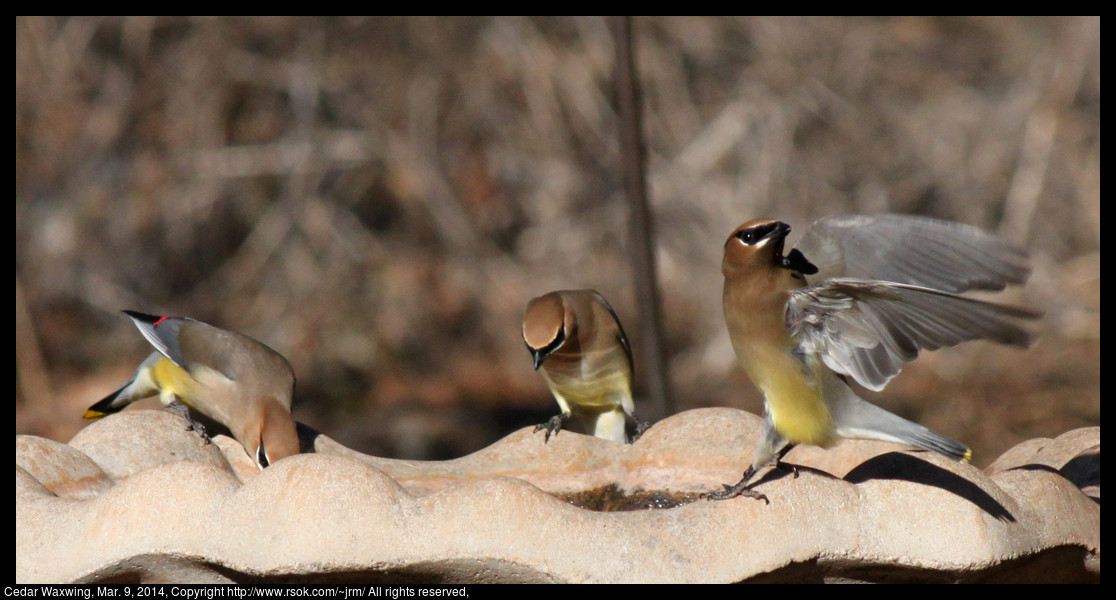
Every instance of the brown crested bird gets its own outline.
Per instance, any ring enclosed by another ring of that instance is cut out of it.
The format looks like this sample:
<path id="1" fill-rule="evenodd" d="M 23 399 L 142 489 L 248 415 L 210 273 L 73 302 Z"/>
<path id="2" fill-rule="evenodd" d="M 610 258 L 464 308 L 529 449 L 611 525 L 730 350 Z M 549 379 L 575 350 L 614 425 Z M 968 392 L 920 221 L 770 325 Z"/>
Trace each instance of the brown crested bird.
<path id="1" fill-rule="evenodd" d="M 593 290 L 565 290 L 550 292 L 530 301 L 526 308 L 522 331 L 524 341 L 533 358 L 534 366 L 543 376 L 562 411 L 547 422 L 536 427 L 535 432 L 545 428 L 547 442 L 552 433 L 557 434 L 571 414 L 580 419 L 593 436 L 620 442 L 628 441 L 625 427 L 627 417 L 636 423 L 636 438 L 647 426 L 635 419 L 631 387 L 633 362 L 628 340 L 616 314 L 602 295 Z"/>
<path id="2" fill-rule="evenodd" d="M 164 404 L 171 405 L 176 399 L 226 426 L 261 469 L 283 458 L 300 453 L 299 441 L 290 409 L 295 378 L 287 360 L 269 347 L 252 338 L 187 318 L 149 315 L 133 311 L 124 311 L 133 321 L 143 335 L 157 350 L 143 361 L 129 381 L 84 412 L 84 419 L 97 419 L 119 411 L 132 402 L 158 394 Z"/>
<path id="3" fill-rule="evenodd" d="M 748 483 L 761 467 L 776 465 L 796 443 L 827 447 L 842 437 L 902 442 L 964 461 L 972 456 L 968 447 L 858 398 L 847 378 L 878 392 L 918 353 L 981 338 L 1026 348 L 1032 337 L 1018 322 L 1041 316 L 1035 311 L 978 300 L 958 295 L 969 290 L 1000 290 L 1025 281 L 1030 273 L 1024 253 L 1000 238 L 970 226 L 912 215 L 837 216 L 816 221 L 792 251 L 783 254 L 790 225 L 771 219 L 752 220 L 738 227 L 725 241 L 722 271 L 725 278 L 723 301 L 726 324 L 739 362 L 764 396 L 764 426 L 752 461 L 740 482 L 705 497 L 723 499 L 743 495 L 767 500 Z"/>

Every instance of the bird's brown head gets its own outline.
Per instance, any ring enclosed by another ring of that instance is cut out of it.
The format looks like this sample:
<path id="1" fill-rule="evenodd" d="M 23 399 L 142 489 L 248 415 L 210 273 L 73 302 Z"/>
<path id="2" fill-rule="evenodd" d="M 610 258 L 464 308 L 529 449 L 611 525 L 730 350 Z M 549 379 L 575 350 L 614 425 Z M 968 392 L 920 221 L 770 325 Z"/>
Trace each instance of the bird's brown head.
<path id="1" fill-rule="evenodd" d="M 300 453 L 300 445 L 296 425 L 289 412 L 276 400 L 267 400 L 262 405 L 263 409 L 260 418 L 258 432 L 254 432 L 250 439 L 259 440 L 254 448 L 249 450 L 258 468 L 262 470 L 279 460 Z"/>
<path id="2" fill-rule="evenodd" d="M 533 299 L 528 304 L 525 313 L 522 332 L 524 341 L 533 358 L 536 371 L 551 353 L 561 347 L 570 333 L 567 312 L 561 294 L 557 292 L 552 292 Z"/>
<path id="3" fill-rule="evenodd" d="M 735 229 L 725 242 L 722 271 L 726 276 L 732 273 L 760 269 L 769 269 L 782 266 L 785 240 L 791 229 L 786 223 L 767 218 L 748 221 Z"/>

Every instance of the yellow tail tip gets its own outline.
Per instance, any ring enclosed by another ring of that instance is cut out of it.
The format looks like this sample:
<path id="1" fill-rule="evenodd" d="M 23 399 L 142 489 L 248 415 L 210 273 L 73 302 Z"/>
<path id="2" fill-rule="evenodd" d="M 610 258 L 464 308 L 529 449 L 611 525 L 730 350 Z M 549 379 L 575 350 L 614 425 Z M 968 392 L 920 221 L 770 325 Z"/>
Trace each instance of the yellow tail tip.
<path id="1" fill-rule="evenodd" d="M 89 409 L 82 414 L 84 419 L 92 420 L 96 420 L 106 416 L 107 413 L 102 412 Z"/>
<path id="2" fill-rule="evenodd" d="M 962 461 L 966 463 L 970 463 L 971 462 L 972 454 L 972 450 L 968 448 L 967 448 L 962 459 Z"/>

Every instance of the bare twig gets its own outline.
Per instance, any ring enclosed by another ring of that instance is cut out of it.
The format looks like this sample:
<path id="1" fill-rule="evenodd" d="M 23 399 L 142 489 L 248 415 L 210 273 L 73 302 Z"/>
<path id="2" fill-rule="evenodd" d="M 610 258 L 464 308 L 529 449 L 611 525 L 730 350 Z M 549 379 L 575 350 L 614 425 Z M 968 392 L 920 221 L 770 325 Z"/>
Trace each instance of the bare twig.
<path id="1" fill-rule="evenodd" d="M 629 242 L 641 331 L 643 368 L 643 384 L 649 396 L 649 403 L 643 413 L 653 419 L 658 419 L 674 413 L 670 391 L 668 364 L 663 346 L 663 330 L 654 246 L 653 216 L 650 209 L 645 174 L 645 147 L 643 142 L 642 109 L 633 51 L 632 20 L 630 16 L 611 17 L 616 51 L 616 82 L 619 113 L 618 126 L 626 195 L 630 203 Z"/>

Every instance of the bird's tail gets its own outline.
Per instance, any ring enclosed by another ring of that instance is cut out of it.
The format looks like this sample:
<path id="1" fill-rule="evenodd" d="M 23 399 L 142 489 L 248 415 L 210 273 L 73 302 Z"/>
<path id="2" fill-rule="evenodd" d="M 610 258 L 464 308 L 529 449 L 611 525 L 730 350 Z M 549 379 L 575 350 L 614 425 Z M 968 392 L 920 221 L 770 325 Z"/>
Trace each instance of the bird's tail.
<path id="1" fill-rule="evenodd" d="M 842 437 L 880 440 L 908 444 L 939 453 L 953 459 L 968 462 L 971 458 L 971 451 L 966 445 L 934 432 L 923 426 L 900 417 L 870 403 L 856 396 L 852 389 L 840 381 L 842 390 L 835 392 L 842 395 L 835 400 L 829 403 L 837 434 Z"/>
<path id="2" fill-rule="evenodd" d="M 134 376 L 133 378 L 101 400 L 88 408 L 82 415 L 84 419 L 95 420 L 122 410 L 130 402 L 121 401 L 125 391 L 135 382 Z"/>
<path id="3" fill-rule="evenodd" d="M 160 391 L 151 376 L 151 370 L 163 357 L 160 353 L 156 352 L 150 355 L 138 368 L 129 380 L 104 398 L 88 408 L 83 414 L 83 418 L 93 420 L 118 412 L 133 402 L 156 394 Z"/>

